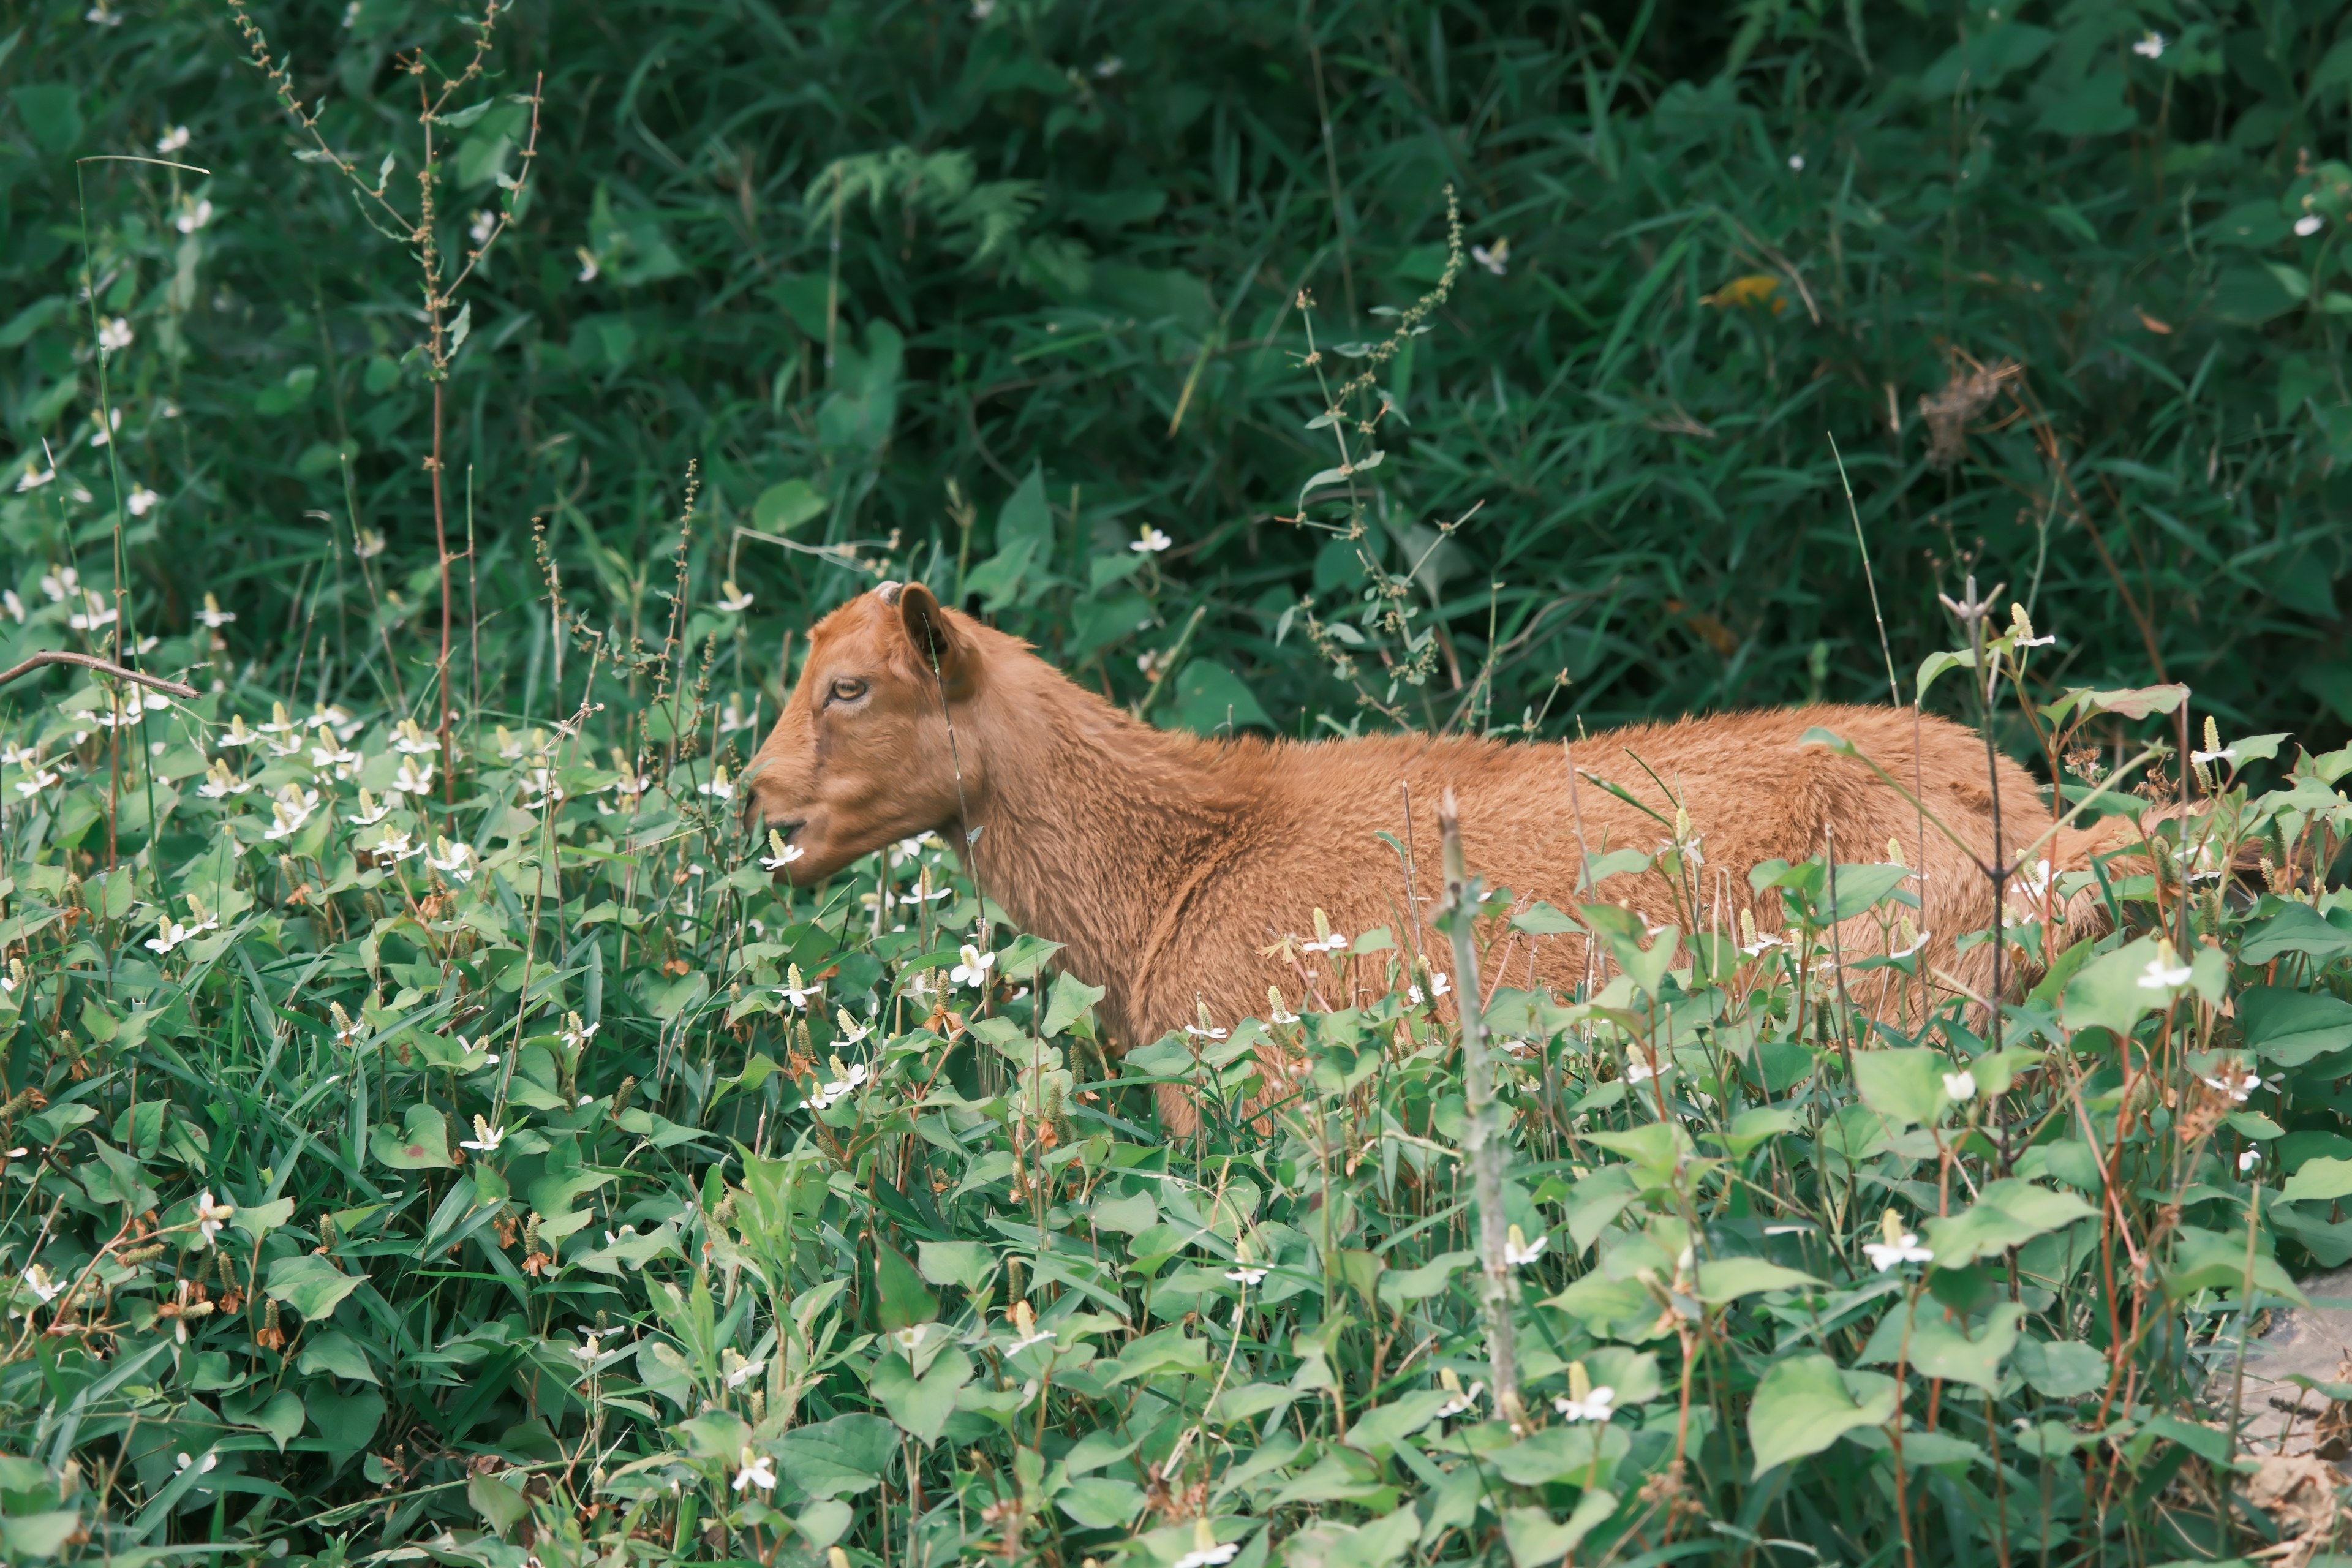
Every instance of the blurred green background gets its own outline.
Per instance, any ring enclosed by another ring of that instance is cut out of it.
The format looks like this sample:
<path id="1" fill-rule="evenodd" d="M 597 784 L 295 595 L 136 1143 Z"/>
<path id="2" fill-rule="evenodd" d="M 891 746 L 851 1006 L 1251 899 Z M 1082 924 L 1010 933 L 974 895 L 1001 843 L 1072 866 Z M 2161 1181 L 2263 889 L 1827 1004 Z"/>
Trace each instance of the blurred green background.
<path id="1" fill-rule="evenodd" d="M 660 642 L 689 463 L 701 474 L 690 547 L 691 639 L 720 697 L 772 713 L 787 637 L 880 574 L 924 576 L 1161 721 L 1313 732 L 1369 723 L 1564 726 L 1812 697 L 1884 700 L 1888 679 L 1831 441 L 1843 451 L 1898 669 L 1952 639 L 1936 594 L 2001 581 L 2058 639 L 2039 668 L 2053 685 L 2186 680 L 2227 726 L 2340 739 L 2352 702 L 2340 603 L 2352 400 L 2341 358 L 2352 46 L 2337 0 L 1695 5 L 887 0 L 826 5 L 522 0 L 437 126 L 440 252 L 459 258 L 524 169 L 533 83 L 544 79 L 529 195 L 462 294 L 444 432 L 456 581 L 460 706 L 544 713 L 554 674 L 532 518 L 590 620 Z M 438 626 L 418 263 L 296 132 L 223 5 L 166 0 L 0 5 L 0 531 L 12 592 L 0 658 L 104 637 L 57 571 L 110 588 L 118 520 L 136 628 L 234 686 L 429 710 Z M 409 0 L 258 5 L 252 13 L 328 142 L 413 215 L 423 148 L 413 56 L 462 69 L 478 13 Z M 1315 372 L 1342 377 L 1444 269 L 1450 184 L 1471 250 L 1429 330 L 1374 369 L 1382 466 L 1346 487 L 1300 488 L 1336 461 Z M 121 426 L 98 447 L 98 331 Z M 210 172 L 78 159 L 165 155 Z M 235 622 L 198 628 L 207 593 Z"/>

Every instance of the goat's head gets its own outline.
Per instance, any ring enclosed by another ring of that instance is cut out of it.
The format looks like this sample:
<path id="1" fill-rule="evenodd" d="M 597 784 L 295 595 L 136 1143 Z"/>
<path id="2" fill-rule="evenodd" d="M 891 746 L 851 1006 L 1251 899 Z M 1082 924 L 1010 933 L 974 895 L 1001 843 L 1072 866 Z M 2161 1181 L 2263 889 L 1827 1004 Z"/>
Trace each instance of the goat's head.
<path id="1" fill-rule="evenodd" d="M 779 874 L 797 884 L 812 884 L 891 841 L 950 826 L 961 810 L 942 700 L 967 698 L 977 680 L 981 626 L 947 609 L 921 584 L 886 584 L 834 611 L 814 628 L 803 676 L 750 768 L 746 811 L 780 834 L 795 855 Z M 976 785 L 975 758 L 967 745 L 962 760 L 966 791 Z"/>

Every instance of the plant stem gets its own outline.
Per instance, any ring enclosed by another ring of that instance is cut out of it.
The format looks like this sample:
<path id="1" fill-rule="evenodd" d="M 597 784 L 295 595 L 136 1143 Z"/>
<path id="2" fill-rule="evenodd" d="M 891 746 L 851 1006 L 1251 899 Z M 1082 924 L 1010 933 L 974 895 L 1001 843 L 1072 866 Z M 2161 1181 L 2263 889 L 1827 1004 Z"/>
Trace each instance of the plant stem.
<path id="1" fill-rule="evenodd" d="M 1467 1153 L 1472 1167 L 1483 1270 L 1482 1294 L 1496 1408 L 1517 1427 L 1523 1415 L 1517 1388 L 1510 1295 L 1511 1264 L 1506 1256 L 1507 1223 L 1502 1203 L 1503 1146 L 1480 999 L 1483 994 L 1472 926 L 1479 892 L 1465 872 L 1455 797 L 1449 787 L 1443 796 L 1440 816 L 1446 899 L 1446 925 L 1456 963 L 1454 992 L 1461 1023 L 1465 1089 L 1468 1112 Z"/>

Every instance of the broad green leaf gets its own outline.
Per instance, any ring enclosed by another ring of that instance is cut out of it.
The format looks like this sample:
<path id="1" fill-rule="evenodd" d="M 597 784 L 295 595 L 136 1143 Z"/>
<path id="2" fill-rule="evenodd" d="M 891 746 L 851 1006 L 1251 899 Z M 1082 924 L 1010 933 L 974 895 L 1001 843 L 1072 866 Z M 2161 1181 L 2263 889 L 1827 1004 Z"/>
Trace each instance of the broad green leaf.
<path id="1" fill-rule="evenodd" d="M 918 1244 L 918 1268 L 923 1279 L 932 1284 L 959 1286 L 968 1291 L 977 1291 L 994 1270 L 994 1257 L 980 1243 L 969 1241 L 922 1241 Z"/>
<path id="2" fill-rule="evenodd" d="M 1864 1103 L 1900 1127 L 1934 1122 L 1951 1101 L 1943 1086 L 1943 1077 L 1953 1070 L 1951 1060 L 1940 1052 L 1927 1048 L 1887 1048 L 1855 1052 L 1853 1075 Z"/>
<path id="3" fill-rule="evenodd" d="M 1514 929 L 1533 936 L 1567 934 L 1582 931 L 1580 924 L 1548 902 L 1539 900 L 1513 917 L 1511 923 Z"/>
<path id="4" fill-rule="evenodd" d="M 381 1384 L 363 1349 L 352 1338 L 338 1330 L 306 1338 L 296 1368 L 305 1374 L 320 1372 L 371 1384 Z"/>
<path id="5" fill-rule="evenodd" d="M 870 1385 L 895 1424 L 926 1446 L 935 1443 L 954 1408 L 956 1392 L 971 1378 L 972 1363 L 961 1349 L 950 1346 L 941 1350 L 919 1379 L 905 1357 L 886 1350 L 876 1364 Z"/>
<path id="6" fill-rule="evenodd" d="M 1391 1270 L 1381 1275 L 1376 1288 L 1381 1302 L 1394 1310 L 1409 1303 L 1424 1300 L 1445 1291 L 1454 1275 L 1476 1263 L 1476 1255 L 1469 1251 L 1454 1251 L 1442 1254 L 1426 1264 L 1412 1269 Z"/>
<path id="7" fill-rule="evenodd" d="M 788 1474 L 803 1492 L 819 1499 L 856 1495 L 876 1488 L 898 1454 L 899 1441 L 892 1423 L 876 1415 L 855 1414 L 790 1430 L 775 1446 L 779 1471 Z"/>
<path id="8" fill-rule="evenodd" d="M 2096 1212 L 2076 1194 L 2037 1186 L 2024 1179 L 2011 1177 L 1985 1184 L 1974 1204 L 1958 1215 L 1931 1218 L 1926 1222 L 1926 1237 L 1937 1268 L 1960 1268 L 1982 1257 L 1997 1254 Z"/>
<path id="9" fill-rule="evenodd" d="M 2247 1247 L 2245 1232 L 2222 1232 L 2185 1225 L 2173 1232 L 2173 1257 L 2164 1264 L 2164 1293 L 2183 1301 L 2202 1290 L 2220 1290 L 2224 1296 L 2244 1290 L 2250 1260 L 2254 1287 L 2305 1308 L 2311 1302 L 2270 1254 L 2270 1237 L 2255 1233 L 2255 1246 Z"/>
<path id="10" fill-rule="evenodd" d="M 1159 1223 L 1159 1209 L 1150 1193 L 1144 1189 L 1124 1196 L 1102 1196 L 1097 1198 L 1091 1212 L 1094 1224 L 1098 1230 L 1138 1236 Z"/>
<path id="11" fill-rule="evenodd" d="M 803 523 L 826 510 L 828 502 L 807 480 L 795 478 L 761 490 L 752 506 L 753 525 L 763 531 L 787 536 Z"/>
<path id="12" fill-rule="evenodd" d="M 2309 1159 L 2290 1175 L 2280 1194 L 2283 1202 L 2311 1201 L 2332 1202 L 2352 1195 L 2352 1160 L 2322 1156 Z"/>
<path id="13" fill-rule="evenodd" d="M 467 1502 L 481 1516 L 493 1533 L 503 1538 L 530 1515 L 530 1503 L 519 1486 L 523 1472 L 510 1471 L 517 1482 L 511 1484 L 503 1474 L 479 1473 L 469 1477 L 467 1489 Z"/>
<path id="14" fill-rule="evenodd" d="M 1618 1502 L 1617 1493 L 1595 1488 L 1584 1490 L 1565 1520 L 1555 1521 L 1549 1510 L 1528 1507 L 1506 1510 L 1503 1515 L 1504 1537 L 1515 1568 L 1546 1568 L 1564 1562 L 1591 1530 L 1612 1516 Z"/>
<path id="15" fill-rule="evenodd" d="M 238 1206 L 231 1224 L 257 1241 L 264 1239 L 270 1231 L 288 1223 L 293 1214 L 295 1204 L 292 1198 L 282 1197 L 265 1204 Z"/>
<path id="16" fill-rule="evenodd" d="M 2264 985 L 2250 988 L 2236 1000 L 2237 1016 L 2248 1047 L 2262 1058 L 2284 1067 L 2297 1067 L 2321 1055 L 2352 1047 L 2352 1004 L 2327 993 Z"/>
<path id="17" fill-rule="evenodd" d="M 905 1329 L 937 1318 L 938 1301 L 914 1266 L 893 1246 L 877 1238 L 875 1247 L 875 1274 L 877 1296 L 877 1321 L 885 1331 Z"/>
<path id="18" fill-rule="evenodd" d="M 1902 1361 L 1926 1377 L 1969 1384 L 1990 1393 L 1998 1393 L 2000 1364 L 2017 1342 L 2025 1308 L 2013 1302 L 2000 1302 L 1973 1331 L 1954 1321 L 1944 1306 L 1930 1296 L 1898 1305 L 1882 1318 L 1859 1360 L 1864 1364 L 1890 1364 Z"/>
<path id="19" fill-rule="evenodd" d="M 1055 1505 L 1078 1525 L 1090 1529 L 1125 1530 L 1143 1507 L 1145 1496 L 1141 1489 L 1126 1480 L 1113 1477 L 1088 1476 L 1073 1480 L 1054 1497 Z"/>
<path id="20" fill-rule="evenodd" d="M 81 1530 L 83 1522 L 79 1511 L 69 1510 L 14 1514 L 0 1519 L 0 1543 L 11 1557 L 47 1559 L 57 1556 L 66 1548 L 69 1539 Z"/>
<path id="21" fill-rule="evenodd" d="M 1805 1354 L 1777 1361 L 1768 1370 L 1753 1394 L 1748 1415 L 1749 1443 L 1755 1456 L 1754 1474 L 1759 1477 L 1769 1468 L 1825 1450 L 1849 1429 L 1883 1425 L 1894 1415 L 1895 1397 L 1893 1387 L 1866 1400 L 1856 1400 L 1833 1361 L 1824 1355 Z"/>
<path id="22" fill-rule="evenodd" d="M 445 1119 L 437 1109 L 421 1103 L 408 1108 L 403 1130 L 396 1133 L 387 1125 L 374 1129 L 370 1139 L 370 1152 L 378 1163 L 395 1170 L 429 1170 L 447 1168 L 450 1164 Z"/>
<path id="23" fill-rule="evenodd" d="M 1427 1426 L 1454 1396 L 1441 1389 L 1412 1392 L 1362 1414 L 1349 1428 L 1346 1440 L 1352 1447 L 1377 1454 L 1393 1448 L 1398 1442 Z"/>
<path id="24" fill-rule="evenodd" d="M 1107 993 L 1106 988 L 1088 985 L 1066 972 L 1055 973 L 1051 989 L 1049 1003 L 1043 1029 L 1049 1036 L 1063 1033 L 1086 1017 Z"/>
<path id="25" fill-rule="evenodd" d="M 1495 1450 L 1486 1456 L 1487 1461 L 1504 1479 L 1521 1486 L 1544 1486 L 1557 1481 L 1583 1485 L 1585 1477 L 1606 1473 L 1606 1467 L 1631 1449 L 1630 1433 L 1615 1423 L 1580 1423 L 1549 1426 L 1510 1447 Z"/>
<path id="26" fill-rule="evenodd" d="M 2053 1399 L 2076 1398 L 2105 1386 L 2110 1371 L 2107 1359 L 2091 1345 L 2074 1341 L 2042 1342 L 2021 1338 L 2012 1354 L 2012 1366 L 2038 1392 Z"/>
<path id="27" fill-rule="evenodd" d="M 2149 979 L 2149 966 L 2158 959 L 2158 945 L 2154 938 L 2141 938 L 2089 963 L 2064 987 L 2061 1016 L 2064 1027 L 2072 1032 L 2097 1026 L 2125 1036 L 2146 1012 L 2164 1008 L 2175 994 L 2170 990 L 2142 983 Z"/>
<path id="28" fill-rule="evenodd" d="M 266 1295 L 294 1309 L 307 1321 L 323 1321 L 361 1282 L 360 1278 L 344 1274 L 331 1259 L 310 1253 L 277 1259 L 268 1269 Z"/>
<path id="29" fill-rule="evenodd" d="M 2239 949 L 2239 960 L 2246 964 L 2264 964 L 2289 953 L 2304 953 L 2323 961 L 2352 953 L 2352 931 L 2338 927 L 2305 904 L 2290 902 L 2261 925 L 2250 931 Z"/>
<path id="30" fill-rule="evenodd" d="M 1813 1276 L 1757 1257 L 1721 1258 L 1700 1263 L 1696 1269 L 1697 1299 L 1710 1304 L 1721 1304 L 1747 1295 L 1765 1291 L 1792 1289 L 1801 1286 L 1819 1286 L 1825 1283 Z"/>
<path id="31" fill-rule="evenodd" d="M 848 1531 L 855 1520 L 854 1510 L 835 1498 L 824 1498 L 811 1503 L 799 1511 L 794 1521 L 794 1528 L 814 1547 L 820 1551 L 834 1544 Z"/>

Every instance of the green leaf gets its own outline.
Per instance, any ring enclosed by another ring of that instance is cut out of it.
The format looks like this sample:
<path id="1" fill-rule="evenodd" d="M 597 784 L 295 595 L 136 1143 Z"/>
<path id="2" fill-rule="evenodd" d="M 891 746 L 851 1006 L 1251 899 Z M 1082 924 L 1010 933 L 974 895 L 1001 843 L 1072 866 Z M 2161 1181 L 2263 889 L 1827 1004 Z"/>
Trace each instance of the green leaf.
<path id="1" fill-rule="evenodd" d="M 1370 1453 L 1384 1453 L 1435 1419 L 1454 1395 L 1439 1389 L 1412 1392 L 1361 1415 L 1349 1429 L 1346 1440 L 1353 1447 Z"/>
<path id="2" fill-rule="evenodd" d="M 1042 466 L 1035 463 L 1003 505 L 997 519 L 995 546 L 1001 553 L 1020 542 L 1027 542 L 1036 558 L 1051 560 L 1055 540 L 1055 521 L 1045 493 Z"/>
<path id="3" fill-rule="evenodd" d="M 1389 1270 L 1380 1277 L 1376 1289 L 1380 1301 L 1393 1310 L 1400 1310 L 1405 1305 L 1440 1294 L 1447 1289 L 1454 1275 L 1476 1263 L 1476 1255 L 1468 1250 L 1447 1252 L 1415 1268 Z"/>
<path id="4" fill-rule="evenodd" d="M 2237 1001 L 2237 1015 L 2248 1046 L 2263 1058 L 2284 1067 L 2299 1066 L 2318 1056 L 2352 1047 L 2352 1004 L 2326 993 L 2264 985 L 2249 988 Z"/>
<path id="5" fill-rule="evenodd" d="M 1186 661 L 1173 682 L 1174 692 L 1166 711 L 1171 726 L 1205 736 L 1231 735 L 1246 727 L 1274 728 L 1271 718 L 1241 678 L 1223 663 L 1198 658 Z"/>
<path id="6" fill-rule="evenodd" d="M 826 1498 L 815 1501 L 801 1510 L 794 1521 L 794 1528 L 814 1547 L 820 1551 L 834 1544 L 848 1531 L 855 1519 L 854 1510 L 837 1499 Z"/>
<path id="7" fill-rule="evenodd" d="M 828 502 L 805 479 L 793 478 L 761 490 L 752 506 L 753 525 L 762 531 L 783 536 L 827 510 Z"/>
<path id="8" fill-rule="evenodd" d="M 0 1519 L 0 1543 L 11 1557 L 48 1558 L 57 1556 L 65 1549 L 69 1539 L 83 1527 L 81 1517 L 77 1510 L 57 1510 L 16 1514 Z"/>
<path id="9" fill-rule="evenodd" d="M 2040 1342 L 2026 1338 L 2020 1341 L 2011 1355 L 2015 1370 L 2038 1392 L 2053 1399 L 2075 1398 L 2105 1387 L 2110 1369 L 2106 1358 L 2091 1345 L 2074 1341 Z"/>
<path id="10" fill-rule="evenodd" d="M 922 1277 L 897 1248 L 878 1238 L 876 1245 L 875 1269 L 878 1299 L 877 1319 L 884 1331 L 898 1331 L 936 1319 L 938 1310 L 937 1298 L 925 1285 Z"/>
<path id="11" fill-rule="evenodd" d="M 1578 932 L 1583 929 L 1578 922 L 1548 902 L 1538 900 L 1512 918 L 1511 924 L 1514 929 L 1533 936 L 1559 935 Z"/>
<path id="12" fill-rule="evenodd" d="M 923 1241 L 918 1245 L 918 1268 L 923 1279 L 936 1285 L 956 1285 L 969 1291 L 977 1291 L 995 1269 L 992 1255 L 980 1243 L 969 1241 Z"/>
<path id="13" fill-rule="evenodd" d="M 286 1224 L 291 1217 L 295 1205 L 293 1198 L 282 1197 L 268 1203 L 238 1207 L 230 1224 L 257 1241 L 265 1238 L 270 1231 Z"/>
<path id="14" fill-rule="evenodd" d="M 1063 1033 L 1090 1015 L 1092 1009 L 1107 994 L 1107 988 L 1088 985 L 1066 972 L 1055 974 L 1043 1031 L 1049 1036 Z"/>
<path id="15" fill-rule="evenodd" d="M 1503 1516 L 1504 1537 L 1515 1568 L 1544 1568 L 1562 1563 L 1590 1531 L 1613 1515 L 1619 1500 L 1616 1493 L 1594 1488 L 1584 1490 L 1566 1520 L 1555 1522 L 1548 1509 L 1527 1507 L 1506 1510 Z"/>
<path id="16" fill-rule="evenodd" d="M 2062 1001 L 2062 1022 L 2069 1031 L 2103 1026 L 2123 1037 L 2147 1011 L 2163 1007 L 2170 1000 L 2170 991 L 2142 985 L 2148 966 L 2158 955 L 2155 938 L 2143 937 L 2086 964 L 2065 987 Z"/>
<path id="17" fill-rule="evenodd" d="M 1972 1333 L 1951 1319 L 1945 1307 L 1930 1296 L 1915 1303 L 1906 1302 L 1882 1318 L 1859 1360 L 1864 1364 L 1888 1364 L 1902 1360 L 1926 1377 L 1969 1384 L 1990 1393 L 1998 1393 L 2000 1363 L 2017 1342 L 2025 1308 L 2015 1302 L 2000 1302 Z"/>
<path id="18" fill-rule="evenodd" d="M 381 1384 L 363 1349 L 346 1333 L 332 1330 L 306 1341 L 297 1363 L 297 1371 L 306 1374 L 323 1372 L 357 1381 Z"/>
<path id="19" fill-rule="evenodd" d="M 370 1138 L 370 1151 L 376 1163 L 394 1170 L 429 1170 L 448 1168 L 452 1163 L 448 1154 L 446 1123 L 440 1110 L 421 1102 L 407 1109 L 404 1130 L 396 1134 L 389 1126 L 375 1127 Z"/>
<path id="20" fill-rule="evenodd" d="M 1953 1069 L 1950 1059 L 1938 1051 L 1924 1047 L 1873 1050 L 1854 1053 L 1853 1077 L 1864 1104 L 1902 1127 L 1934 1122 L 1951 1101 L 1943 1086 L 1942 1078 Z"/>
<path id="21" fill-rule="evenodd" d="M 497 1536 L 503 1538 L 530 1515 L 530 1504 L 518 1485 L 512 1484 L 502 1475 L 481 1473 L 469 1477 L 467 1489 L 467 1500 Z M 520 1479 L 520 1472 L 509 1472 Z"/>
<path id="22" fill-rule="evenodd" d="M 2352 954 L 2352 933 L 2323 918 L 2306 904 L 2289 903 L 2260 926 L 2251 930 L 2239 948 L 2239 962 L 2249 964 L 2266 964 L 2277 957 L 2300 952 L 2323 960 Z"/>
<path id="23" fill-rule="evenodd" d="M 1810 1274 L 1756 1257 L 1721 1258 L 1700 1263 L 1696 1268 L 1696 1293 L 1699 1300 L 1709 1304 L 1720 1304 L 1762 1291 L 1791 1289 L 1806 1285 L 1820 1286 L 1825 1282 Z"/>
<path id="24" fill-rule="evenodd" d="M 68 151 L 79 141 L 84 124 L 79 93 L 73 86 L 61 83 L 41 83 L 15 88 L 11 95 L 19 116 L 36 145 L 43 152 L 54 155 Z"/>
<path id="25" fill-rule="evenodd" d="M 855 1495 L 874 1489 L 898 1455 L 898 1438 L 891 1422 L 869 1414 L 852 1414 L 789 1431 L 775 1445 L 779 1470 L 790 1475 L 803 1492 L 819 1499 Z"/>
<path id="26" fill-rule="evenodd" d="M 2288 1202 L 2309 1201 L 2333 1202 L 2352 1195 L 2352 1160 L 2322 1156 L 2309 1159 L 2290 1175 L 2280 1195 L 2281 1200 Z"/>
<path id="27" fill-rule="evenodd" d="M 1140 1489 L 1130 1482 L 1111 1477 L 1084 1477 L 1069 1483 L 1055 1496 L 1055 1505 L 1077 1524 L 1089 1529 L 1125 1530 L 1141 1510 L 1146 1497 Z"/>
<path id="28" fill-rule="evenodd" d="M 898 1426 L 926 1446 L 936 1442 L 950 1415 L 955 1411 L 955 1393 L 972 1377 L 971 1359 L 960 1349 L 950 1346 L 940 1351 L 919 1379 L 905 1357 L 887 1350 L 877 1363 L 869 1386 Z"/>
<path id="29" fill-rule="evenodd" d="M 1759 1477 L 1770 1468 L 1822 1451 L 1851 1429 L 1882 1425 L 1895 1414 L 1895 1390 L 1891 1386 L 1864 1400 L 1856 1399 L 1836 1364 L 1825 1355 L 1809 1354 L 1776 1361 L 1766 1373 L 1752 1396 L 1748 1417 L 1749 1442 L 1755 1457 L 1754 1474 Z"/>
<path id="30" fill-rule="evenodd" d="M 1926 1224 L 1927 1244 L 1937 1269 L 1961 1268 L 1982 1257 L 2000 1253 L 2039 1236 L 2095 1215 L 2095 1211 L 2076 1194 L 2041 1187 L 2019 1177 L 1999 1179 L 1983 1185 L 1976 1203 L 1958 1215 L 1931 1218 Z"/>
<path id="31" fill-rule="evenodd" d="M 361 1282 L 360 1278 L 343 1274 L 330 1258 L 310 1254 L 277 1259 L 269 1268 L 265 1294 L 294 1309 L 308 1322 L 325 1319 Z"/>

